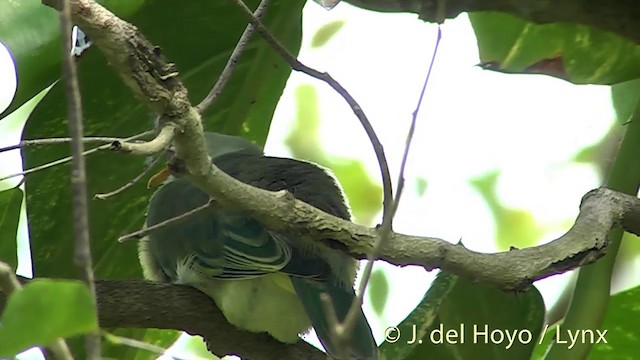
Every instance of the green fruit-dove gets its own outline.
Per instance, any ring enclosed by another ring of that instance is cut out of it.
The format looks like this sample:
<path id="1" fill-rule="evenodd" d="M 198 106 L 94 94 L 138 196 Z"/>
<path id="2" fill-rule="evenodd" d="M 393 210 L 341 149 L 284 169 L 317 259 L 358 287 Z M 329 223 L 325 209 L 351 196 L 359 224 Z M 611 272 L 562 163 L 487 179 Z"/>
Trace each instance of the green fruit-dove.
<path id="1" fill-rule="evenodd" d="M 358 313 L 353 331 L 346 346 L 339 347 L 330 334 L 330 324 L 321 300 L 321 293 L 329 296 L 338 320 L 343 321 L 355 297 L 353 286 L 358 262 L 341 251 L 341 245 L 333 240 L 318 241 L 304 236 L 291 236 L 268 230 L 257 220 L 242 211 L 217 207 L 189 218 L 177 224 L 159 229 L 140 242 L 139 255 L 145 278 L 156 281 L 171 282 L 193 286 L 211 297 L 231 324 L 251 332 L 266 332 L 283 343 L 293 343 L 312 326 L 328 354 L 337 359 L 377 359 L 378 351 L 370 327 L 361 309 Z M 239 181 L 264 189 L 274 191 L 286 190 L 298 199 L 338 217 L 349 220 L 350 214 L 341 190 L 332 176 L 323 169 L 310 163 L 291 159 L 265 156 L 259 147 L 242 138 L 214 133 L 205 133 L 208 152 L 216 166 Z M 207 203 L 210 196 L 185 179 L 169 177 L 151 199 L 148 211 L 146 225 L 151 226 L 184 213 Z"/>

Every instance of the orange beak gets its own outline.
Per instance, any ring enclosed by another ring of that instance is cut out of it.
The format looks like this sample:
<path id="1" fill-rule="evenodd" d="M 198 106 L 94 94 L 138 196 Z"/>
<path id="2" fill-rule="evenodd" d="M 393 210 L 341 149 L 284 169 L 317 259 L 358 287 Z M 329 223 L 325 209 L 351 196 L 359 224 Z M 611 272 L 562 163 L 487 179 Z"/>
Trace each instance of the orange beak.
<path id="1" fill-rule="evenodd" d="M 153 188 L 159 187 L 161 185 L 167 180 L 170 175 L 170 171 L 168 167 L 164 167 L 164 168 L 154 175 L 148 180 L 147 187 L 148 189 Z"/>

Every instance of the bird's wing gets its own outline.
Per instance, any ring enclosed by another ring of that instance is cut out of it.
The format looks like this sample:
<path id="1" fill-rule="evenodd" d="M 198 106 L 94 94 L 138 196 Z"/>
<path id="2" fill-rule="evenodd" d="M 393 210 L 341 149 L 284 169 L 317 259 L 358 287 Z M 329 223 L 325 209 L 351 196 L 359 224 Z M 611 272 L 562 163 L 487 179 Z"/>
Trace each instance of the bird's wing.
<path id="1" fill-rule="evenodd" d="M 170 278 L 193 271 L 205 278 L 225 279 L 230 280 L 256 277 L 275 272 L 281 272 L 295 277 L 319 280 L 329 279 L 331 273 L 327 263 L 311 252 L 301 250 L 297 247 L 291 247 L 294 241 L 283 235 L 268 230 L 257 220 L 240 211 L 220 208 L 198 214 L 180 223 L 162 229 L 149 235 L 153 242 L 150 246 L 159 264 Z M 176 217 L 205 204 L 209 201 L 209 196 L 184 179 L 177 179 L 166 184 L 153 195 L 147 216 L 147 221 L 150 226 Z"/>
<path id="2" fill-rule="evenodd" d="M 234 279 L 249 278 L 280 271 L 290 262 L 292 253 L 290 245 L 284 237 L 269 232 L 256 220 L 241 213 L 224 210 L 206 219 L 212 228 L 210 242 L 216 242 L 221 241 L 223 245 L 220 251 L 211 252 L 207 246 L 196 248 L 194 254 L 198 261 L 199 266 L 217 271 L 211 274 L 217 279 Z"/>
<path id="3" fill-rule="evenodd" d="M 199 213 L 179 223 L 160 229 L 149 236 L 150 242 L 148 247 L 158 264 L 169 278 L 174 280 L 192 271 L 206 278 L 229 279 L 249 278 L 279 271 L 289 264 L 292 254 L 291 246 L 285 238 L 269 232 L 256 220 L 239 211 L 213 208 L 211 210 Z M 209 202 L 209 196 L 184 179 L 177 179 L 166 184 L 153 195 L 147 215 L 147 224 L 151 226 L 183 214 Z"/>

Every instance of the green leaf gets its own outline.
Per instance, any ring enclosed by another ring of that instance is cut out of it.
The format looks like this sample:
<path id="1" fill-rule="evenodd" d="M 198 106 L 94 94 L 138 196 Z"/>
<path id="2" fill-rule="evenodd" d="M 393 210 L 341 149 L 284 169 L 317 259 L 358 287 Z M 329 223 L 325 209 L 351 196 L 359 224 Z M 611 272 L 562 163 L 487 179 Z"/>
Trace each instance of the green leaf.
<path id="1" fill-rule="evenodd" d="M 18 187 L 12 189 L 0 192 L 0 260 L 8 264 L 14 271 L 17 267 L 17 232 L 20 216 L 23 193 Z"/>
<path id="2" fill-rule="evenodd" d="M 90 292 L 84 284 L 78 281 L 64 280 L 37 279 L 31 281 L 21 289 L 11 294 L 8 299 L 0 321 L 0 356 L 12 356 L 32 346 L 49 345 L 54 339 L 78 335 L 96 330 L 98 326 L 97 319 Z"/>
<path id="3" fill-rule="evenodd" d="M 147 1 L 129 20 L 151 41 L 161 47 L 168 60 L 175 63 L 189 91 L 190 99 L 195 105 L 203 99 L 215 82 L 246 25 L 246 19 L 230 2 L 210 1 L 175 2 L 171 1 Z M 135 242 L 119 244 L 116 240 L 120 235 L 141 229 L 151 191 L 145 188 L 145 179 L 123 193 L 105 200 L 91 199 L 95 194 L 110 191 L 120 187 L 145 169 L 147 159 L 110 152 L 104 152 L 87 157 L 90 229 L 95 274 L 98 279 L 142 278 Z M 248 45 L 225 89 L 214 107 L 202 117 L 206 129 L 244 136 L 260 144 L 265 142 L 273 113 L 291 70 L 261 38 L 255 37 Z M 73 255 L 73 224 L 69 164 L 30 174 L 26 181 L 27 207 L 35 276 L 72 277 L 77 272 L 71 260 Z M 130 91 L 107 65 L 101 53 L 94 47 L 79 60 L 78 66 L 86 135 L 129 136 L 152 128 L 154 116 L 132 96 Z M 63 136 L 67 134 L 66 112 L 63 86 L 56 84 L 31 115 L 21 138 L 28 139 Z M 281 1 L 272 2 L 264 19 L 265 24 L 294 55 L 298 54 L 301 38 L 301 14 L 304 3 Z M 69 144 L 30 147 L 23 150 L 24 169 L 28 169 L 69 155 Z M 103 355 L 114 358 L 131 358 L 132 349 L 104 344 Z M 112 331 L 119 336 L 142 339 L 146 330 L 129 329 Z M 75 356 L 83 359 L 82 349 L 78 347 Z M 253 0 L 248 5 L 254 8 L 259 1 Z M 171 343 L 158 343 L 165 348 Z"/>
<path id="4" fill-rule="evenodd" d="M 422 339 L 422 343 L 407 359 L 422 359 L 426 358 L 445 359 L 530 359 L 544 322 L 545 309 L 543 300 L 536 288 L 532 287 L 524 293 L 507 293 L 487 285 L 473 284 L 465 278 L 459 278 L 454 287 L 440 306 L 437 319 Z"/>
<path id="5" fill-rule="evenodd" d="M 318 48 L 323 46 L 334 37 L 345 24 L 345 20 L 335 20 L 324 25 L 317 30 L 312 39 L 311 44 L 311 48 Z"/>
<path id="6" fill-rule="evenodd" d="M 613 104 L 616 114 L 617 121 L 623 124 L 629 121 L 640 99 L 640 79 L 636 79 L 628 82 L 621 83 L 611 87 Z"/>
<path id="7" fill-rule="evenodd" d="M 437 359 L 447 359 L 456 357 L 464 359 L 526 359 L 530 358 L 541 330 L 544 319 L 545 309 L 542 297 L 536 288 L 532 287 L 524 293 L 507 293 L 488 285 L 473 284 L 466 279 L 460 278 L 447 298 L 442 304 L 438 313 L 438 320 L 430 330 L 432 335 L 438 335 L 433 331 L 442 329 L 443 338 L 441 345 L 436 344 L 430 339 L 423 338 L 425 346 L 414 353 L 412 359 L 417 359 L 418 354 L 427 354 Z M 446 333 L 452 328 L 460 335 L 456 345 L 446 339 Z"/>
<path id="8" fill-rule="evenodd" d="M 370 281 L 368 285 L 368 293 L 370 301 L 374 310 L 379 316 L 383 313 L 386 303 L 388 299 L 389 289 L 389 284 L 388 279 L 383 270 L 379 268 L 374 270 L 371 274 Z"/>
<path id="9" fill-rule="evenodd" d="M 326 162 L 318 162 L 320 165 L 328 167 L 332 170 L 348 197 L 352 211 L 357 222 L 361 224 L 371 224 L 380 209 L 382 201 L 382 191 L 380 185 L 371 178 L 363 162 L 359 161 L 335 157 L 329 157 Z"/>
<path id="10" fill-rule="evenodd" d="M 640 342 L 640 329 L 637 325 L 640 321 L 640 286 L 614 294 L 610 299 L 607 312 L 599 333 L 595 330 L 581 328 L 577 339 L 582 343 L 583 335 L 585 340 L 593 344 L 588 360 L 631 360 L 637 358 L 637 347 Z M 566 347 L 570 346 L 571 342 L 568 331 L 560 324 L 549 327 L 540 345 L 535 348 L 534 359 L 543 359 L 545 353 L 551 344 L 551 340 L 556 340 L 559 335 L 562 342 L 567 340 Z M 574 339 L 577 333 L 573 333 Z"/>
<path id="11" fill-rule="evenodd" d="M 600 331 L 607 331 L 604 337 L 606 343 L 596 336 L 594 340 L 598 340 L 593 347 L 589 359 L 592 360 L 633 359 L 637 358 L 638 350 L 638 345 L 640 342 L 640 312 L 640 287 L 636 287 L 629 290 L 615 294 L 611 297 L 606 315 Z"/>
<path id="12" fill-rule="evenodd" d="M 385 334 L 385 342 L 380 346 L 381 360 L 404 359 L 421 347 L 422 340 L 415 341 L 424 337 L 436 318 L 439 309 L 442 303 L 456 284 L 458 277 L 450 273 L 440 271 L 437 276 L 421 301 L 415 309 L 396 327 L 387 328 Z"/>
<path id="13" fill-rule="evenodd" d="M 415 183 L 415 190 L 418 197 L 423 197 L 426 192 L 428 184 L 427 180 L 426 179 L 422 177 L 417 177 Z"/>
<path id="14" fill-rule="evenodd" d="M 16 95 L 9 108 L 0 114 L 0 118 L 12 112 L 45 88 L 60 78 L 62 49 L 60 41 L 59 18 L 56 11 L 49 7 L 42 4 L 40 0 L 21 0 L 19 1 L 3 1 L 0 7 L 0 39 L 9 48 L 15 63 L 19 83 Z M 144 0 L 110 0 L 97 2 L 105 4 L 118 15 L 128 17 L 137 11 Z"/>
<path id="15" fill-rule="evenodd" d="M 618 35 L 582 25 L 563 23 L 546 24 L 542 25 L 530 23 L 512 15 L 494 12 L 469 13 L 470 19 L 476 35 L 482 64 L 491 69 L 505 72 L 524 73 L 542 73 L 565 79 L 577 84 L 611 84 L 626 81 L 640 77 L 640 46 Z"/>

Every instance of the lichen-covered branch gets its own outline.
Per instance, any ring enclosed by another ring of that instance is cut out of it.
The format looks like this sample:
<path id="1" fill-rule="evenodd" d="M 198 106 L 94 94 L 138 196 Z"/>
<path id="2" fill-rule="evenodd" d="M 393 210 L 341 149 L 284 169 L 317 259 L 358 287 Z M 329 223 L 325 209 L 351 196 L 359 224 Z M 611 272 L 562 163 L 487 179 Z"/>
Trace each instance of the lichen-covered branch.
<path id="1" fill-rule="evenodd" d="M 134 27 L 120 20 L 99 5 L 90 0 L 71 0 L 74 18 L 92 38 L 117 71 L 132 75 L 127 81 L 137 95 L 152 105 L 154 99 L 162 99 L 162 106 L 151 107 L 165 111 L 163 119 L 169 117 L 180 130 L 175 133 L 174 143 L 176 155 L 185 162 L 185 175 L 222 205 L 244 209 L 272 229 L 294 235 L 303 234 L 319 239 L 333 239 L 344 243 L 355 257 L 364 258 L 378 239 L 379 232 L 332 216 L 294 198 L 286 192 L 268 192 L 237 181 L 213 165 L 208 156 L 198 113 L 186 100 L 186 90 L 177 76 L 166 79 L 137 74 L 144 67 L 146 73 L 161 73 L 168 65 L 160 55 L 154 62 L 145 61 L 158 51 L 139 34 Z M 379 258 L 396 265 L 418 265 L 429 269 L 440 268 L 506 289 L 519 289 L 538 279 L 573 269 L 595 260 L 604 254 L 607 244 L 606 235 L 613 226 L 623 224 L 628 231 L 638 234 L 640 225 L 631 220 L 640 212 L 640 201 L 635 197 L 617 193 L 606 189 L 600 189 L 586 195 L 575 225 L 562 237 L 548 244 L 524 249 L 492 254 L 475 253 L 461 245 L 434 238 L 411 236 L 393 233 L 389 242 L 382 250 Z M 126 48 L 113 44 L 146 44 Z M 160 70 L 152 68 L 159 65 Z M 124 57 L 127 61 L 118 61 Z"/>
<path id="2" fill-rule="evenodd" d="M 156 137 L 148 142 L 136 143 L 117 141 L 113 141 L 110 147 L 114 150 L 126 152 L 136 155 L 152 155 L 164 151 L 169 147 L 174 136 L 175 126 L 169 122 L 169 124 L 165 123 Z"/>
<path id="3" fill-rule="evenodd" d="M 79 24 L 101 50 L 115 69 L 138 97 L 161 117 L 161 127 L 170 124 L 176 127 L 173 140 L 176 156 L 184 161 L 184 175 L 209 194 L 221 205 L 245 210 L 273 230 L 293 235 L 303 234 L 318 239 L 332 239 L 342 242 L 354 257 L 365 258 L 379 238 L 379 230 L 365 227 L 334 217 L 294 198 L 287 192 L 271 192 L 255 188 L 235 180 L 213 165 L 208 155 L 199 114 L 187 100 L 187 91 L 180 79 L 174 66 L 166 61 L 157 47 L 152 46 L 133 26 L 122 21 L 93 1 L 85 0 L 71 0 L 74 21 Z M 378 258 L 396 265 L 417 265 L 428 269 L 441 268 L 477 281 L 493 284 L 503 289 L 516 290 L 525 288 L 536 280 L 573 269 L 594 261 L 604 254 L 608 245 L 607 234 L 613 227 L 621 225 L 629 232 L 640 235 L 640 198 L 601 188 L 588 193 L 583 199 L 575 224 L 566 234 L 551 243 L 529 248 L 491 254 L 473 252 L 460 244 L 453 244 L 440 239 L 391 233 L 390 239 L 381 250 Z M 172 312 L 166 308 L 172 306 L 168 293 L 152 298 L 161 299 L 145 316 L 153 317 L 143 326 L 152 327 L 165 327 L 170 325 L 163 323 Z M 214 341 L 206 336 L 219 336 L 220 331 L 210 334 L 201 329 L 185 329 L 202 335 L 216 348 L 230 346 L 232 340 Z M 101 313 L 101 325 L 124 327 L 131 325 L 127 316 L 104 320 Z M 265 345 L 254 341 L 243 342 L 241 347 L 233 348 L 258 347 Z M 201 314 L 204 307 L 191 304 L 188 307 Z M 261 349 L 261 354 L 274 353 L 271 347 Z M 99 297 L 115 296 L 106 292 L 99 292 Z M 212 304 L 207 312 L 215 312 L 215 308 Z M 100 301 L 103 314 L 106 304 Z M 265 335 L 264 343 L 269 341 Z"/>

